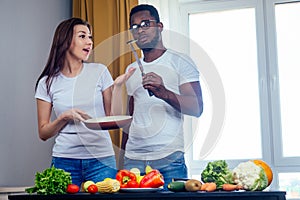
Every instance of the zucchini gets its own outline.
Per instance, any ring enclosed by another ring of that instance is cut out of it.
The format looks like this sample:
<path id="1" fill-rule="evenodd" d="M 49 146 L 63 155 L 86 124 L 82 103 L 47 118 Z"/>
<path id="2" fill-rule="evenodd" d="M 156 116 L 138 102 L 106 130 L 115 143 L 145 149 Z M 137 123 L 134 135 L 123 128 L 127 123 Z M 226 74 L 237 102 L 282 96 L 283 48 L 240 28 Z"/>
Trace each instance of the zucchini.
<path id="1" fill-rule="evenodd" d="M 169 187 L 167 188 L 171 191 L 177 192 L 186 191 L 185 188 L 185 182 L 181 181 L 172 181 L 174 182 L 170 182 L 167 187 Z"/>

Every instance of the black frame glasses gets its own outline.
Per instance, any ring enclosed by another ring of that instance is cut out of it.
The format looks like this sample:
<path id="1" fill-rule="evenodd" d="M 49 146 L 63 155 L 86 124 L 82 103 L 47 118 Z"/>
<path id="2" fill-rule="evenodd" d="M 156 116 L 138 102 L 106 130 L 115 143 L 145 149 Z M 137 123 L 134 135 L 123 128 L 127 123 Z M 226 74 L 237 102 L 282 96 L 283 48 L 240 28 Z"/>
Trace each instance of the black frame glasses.
<path id="1" fill-rule="evenodd" d="M 136 33 L 138 32 L 139 28 L 142 28 L 142 30 L 146 30 L 150 28 L 151 26 L 150 27 L 151 22 L 158 22 L 155 20 L 142 20 L 140 24 L 135 24 L 131 25 L 130 30 L 131 32 Z"/>

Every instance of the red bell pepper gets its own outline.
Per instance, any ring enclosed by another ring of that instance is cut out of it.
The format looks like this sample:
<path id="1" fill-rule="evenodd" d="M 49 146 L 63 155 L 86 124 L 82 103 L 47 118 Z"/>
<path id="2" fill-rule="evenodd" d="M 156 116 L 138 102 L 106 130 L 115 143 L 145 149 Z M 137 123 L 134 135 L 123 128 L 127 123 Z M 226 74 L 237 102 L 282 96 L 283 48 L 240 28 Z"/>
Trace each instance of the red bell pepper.
<path id="1" fill-rule="evenodd" d="M 129 182 L 128 180 L 127 187 L 128 188 L 139 188 L 139 183 L 138 182 L 134 180 L 130 180 Z"/>
<path id="2" fill-rule="evenodd" d="M 130 170 L 122 169 L 121 171 L 120 169 L 116 175 L 116 181 L 117 179 L 120 183 L 120 188 L 126 188 L 128 187 L 127 184 L 129 181 L 136 181 L 136 175 L 132 172 L 128 171 Z"/>
<path id="3" fill-rule="evenodd" d="M 153 169 L 152 171 L 144 176 L 140 183 L 140 188 L 157 188 L 164 185 L 164 179 L 162 174 L 157 170 Z"/>

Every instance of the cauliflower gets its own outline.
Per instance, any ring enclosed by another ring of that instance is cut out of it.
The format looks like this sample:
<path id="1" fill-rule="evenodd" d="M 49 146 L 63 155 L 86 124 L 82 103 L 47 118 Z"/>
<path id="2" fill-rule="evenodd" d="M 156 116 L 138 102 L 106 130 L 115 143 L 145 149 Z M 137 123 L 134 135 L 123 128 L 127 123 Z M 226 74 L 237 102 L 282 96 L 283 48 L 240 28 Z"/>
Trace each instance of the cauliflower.
<path id="1" fill-rule="evenodd" d="M 233 180 L 235 184 L 242 186 L 245 190 L 249 190 L 254 191 L 256 190 L 261 191 L 265 189 L 268 185 L 268 179 L 265 172 L 262 167 L 261 167 L 257 165 L 253 162 L 252 161 L 248 161 L 246 162 L 240 163 L 237 167 L 233 169 L 232 174 L 233 172 Z"/>

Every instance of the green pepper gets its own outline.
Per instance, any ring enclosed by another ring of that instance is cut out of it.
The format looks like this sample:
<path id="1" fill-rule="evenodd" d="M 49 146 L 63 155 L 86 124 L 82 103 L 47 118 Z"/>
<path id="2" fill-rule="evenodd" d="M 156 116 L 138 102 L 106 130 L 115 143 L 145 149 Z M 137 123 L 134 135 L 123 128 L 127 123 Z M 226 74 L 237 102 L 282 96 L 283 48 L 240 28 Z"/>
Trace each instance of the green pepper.
<path id="1" fill-rule="evenodd" d="M 157 188 L 164 185 L 164 179 L 162 175 L 159 171 L 154 169 L 143 177 L 143 178 L 140 182 L 140 188 Z"/>

